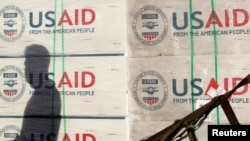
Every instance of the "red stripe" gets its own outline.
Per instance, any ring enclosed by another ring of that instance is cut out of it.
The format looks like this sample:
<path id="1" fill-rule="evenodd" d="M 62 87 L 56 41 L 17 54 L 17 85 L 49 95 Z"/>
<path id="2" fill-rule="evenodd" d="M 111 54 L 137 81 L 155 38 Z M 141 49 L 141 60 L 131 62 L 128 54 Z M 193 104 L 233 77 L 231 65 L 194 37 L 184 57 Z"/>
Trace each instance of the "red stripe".
<path id="1" fill-rule="evenodd" d="M 156 101 L 158 100 L 144 100 L 144 103 L 146 103 L 150 105 L 152 105 L 158 102 Z"/>
<path id="2" fill-rule="evenodd" d="M 16 94 L 16 92 L 5 92 L 5 96 L 6 95 L 10 97 L 17 95 Z"/>

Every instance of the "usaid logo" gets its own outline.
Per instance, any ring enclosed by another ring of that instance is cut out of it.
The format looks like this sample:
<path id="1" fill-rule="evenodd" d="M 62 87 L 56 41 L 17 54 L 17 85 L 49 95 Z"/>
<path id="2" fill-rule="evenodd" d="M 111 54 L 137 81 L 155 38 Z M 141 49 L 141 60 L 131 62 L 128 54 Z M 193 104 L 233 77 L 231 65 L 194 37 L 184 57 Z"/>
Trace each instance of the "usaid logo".
<path id="1" fill-rule="evenodd" d="M 21 130 L 20 128 L 14 125 L 8 125 L 6 126 L 1 129 L 0 130 L 0 140 L 3 141 L 13 141 L 15 139 L 19 137 Z"/>
<path id="2" fill-rule="evenodd" d="M 166 36 L 168 29 L 167 18 L 164 12 L 158 7 L 150 5 L 149 5 L 140 9 L 136 14 L 133 19 L 132 24 L 132 29 L 135 36 L 142 44 L 150 46 L 153 46 L 161 42 Z"/>
<path id="3" fill-rule="evenodd" d="M 2 85 L 1 84 L 0 97 L 1 98 L 6 101 L 10 102 L 14 102 L 21 98 L 24 92 L 26 84 L 26 79 L 25 81 L 24 73 L 18 67 L 11 65 L 7 65 L 9 66 L 6 66 L 1 69 L 0 70 L 0 81 Z"/>
<path id="4" fill-rule="evenodd" d="M 17 7 L 13 5 L 10 5 L 5 7 L 0 10 L 0 38 L 5 41 L 9 42 L 13 42 L 17 40 L 21 37 L 24 32 L 26 23 L 24 14 L 23 13 L 20 8 Z"/>
<path id="5" fill-rule="evenodd" d="M 135 80 L 133 86 L 133 96 L 138 105 L 144 109 L 152 111 L 155 110 L 157 110 L 163 107 L 166 102 L 168 93 L 167 86 L 167 84 L 164 78 L 158 72 L 152 71 L 148 71 L 141 73 Z"/>

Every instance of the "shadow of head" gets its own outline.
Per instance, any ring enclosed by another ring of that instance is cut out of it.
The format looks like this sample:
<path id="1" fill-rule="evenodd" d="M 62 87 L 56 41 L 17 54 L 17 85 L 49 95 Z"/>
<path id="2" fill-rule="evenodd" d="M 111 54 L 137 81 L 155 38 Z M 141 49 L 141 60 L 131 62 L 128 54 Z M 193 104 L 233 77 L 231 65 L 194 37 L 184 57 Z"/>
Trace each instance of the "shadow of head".
<path id="1" fill-rule="evenodd" d="M 50 54 L 48 50 L 44 46 L 37 44 L 33 44 L 28 46 L 25 48 L 24 56 L 25 54 L 25 63 L 24 61 L 25 69 L 25 75 L 28 82 L 29 82 L 30 73 L 31 74 L 35 75 L 42 74 L 46 74 L 48 72 L 50 61 Z"/>

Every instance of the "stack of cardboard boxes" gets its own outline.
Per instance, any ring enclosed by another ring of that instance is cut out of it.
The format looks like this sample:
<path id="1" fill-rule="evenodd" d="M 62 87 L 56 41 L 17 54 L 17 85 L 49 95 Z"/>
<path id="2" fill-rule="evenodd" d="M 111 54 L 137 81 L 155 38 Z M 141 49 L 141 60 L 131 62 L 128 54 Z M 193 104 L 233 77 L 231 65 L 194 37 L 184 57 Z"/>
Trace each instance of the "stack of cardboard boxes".
<path id="1" fill-rule="evenodd" d="M 45 114 L 39 111 L 51 111 L 60 110 L 60 115 L 61 121 L 57 140 L 81 141 L 115 140 L 124 141 L 128 140 L 127 101 L 127 92 L 126 49 L 127 45 L 126 34 L 126 4 L 124 0 L 118 2 L 114 0 L 104 1 L 52 1 L 46 0 L 41 2 L 35 1 L 23 2 L 11 1 L 1 2 L 0 14 L 1 24 L 0 62 L 1 80 L 0 105 L 1 109 L 0 140 L 12 140 L 15 138 L 22 138 L 20 134 L 26 128 L 22 124 L 25 120 L 29 121 L 29 118 L 37 118 L 37 122 L 33 122 L 33 131 L 27 131 L 25 137 L 29 140 L 37 140 L 46 141 L 55 139 L 54 135 L 47 132 L 36 133 L 36 128 L 46 129 L 46 125 L 39 125 L 39 119 L 48 118 L 54 114 Z M 24 63 L 29 59 L 25 54 L 25 49 L 29 46 L 34 44 L 44 46 L 50 53 L 46 56 L 40 51 L 33 52 L 37 56 L 30 56 L 35 58 L 40 55 L 40 59 L 34 61 L 31 70 L 27 73 L 27 66 L 31 64 Z M 61 106 L 59 110 L 49 103 L 58 103 L 56 99 L 46 100 L 43 99 L 45 92 L 39 90 L 44 87 L 49 91 L 51 85 L 47 85 L 43 84 L 44 80 L 48 80 L 54 84 L 59 93 Z M 49 56 L 50 63 L 48 72 L 38 75 L 32 74 L 36 69 L 42 65 L 43 60 Z M 36 114 L 25 115 L 25 111 L 32 108 L 37 109 Z M 32 85 L 37 79 L 40 83 L 36 85 Z M 51 129 L 55 128 L 51 123 Z M 32 103 L 35 98 L 37 100 Z"/>
<path id="2" fill-rule="evenodd" d="M 249 74 L 249 51 L 248 47 L 249 29 L 249 11 L 247 7 L 250 2 L 237 0 L 215 1 L 184 1 L 180 0 L 170 1 L 161 0 L 157 1 L 150 0 L 142 2 L 138 0 L 130 0 L 127 8 L 128 48 L 129 55 L 128 60 L 129 111 L 130 135 L 129 133 L 130 140 L 136 141 L 152 135 L 162 130 L 171 124 L 176 120 L 182 118 L 211 100 L 211 96 L 206 92 L 213 91 L 218 94 L 222 91 L 226 91 L 230 90 L 238 84 L 242 78 Z M 248 86 L 246 85 L 232 95 L 230 102 L 239 120 L 242 124 L 249 124 L 249 119 L 246 114 L 248 110 L 249 102 Z M 207 141 L 207 124 L 230 124 L 220 106 L 212 111 L 201 127 L 195 132 L 199 141 Z M 221 89 L 214 88 L 213 86 L 214 79 Z"/>
<path id="3" fill-rule="evenodd" d="M 187 1 L 177 0 L 173 1 L 155 0 L 142 1 L 136 0 L 129 0 L 67 1 L 53 1 L 45 0 L 41 2 L 33 1 L 24 2 L 10 1 L 1 2 L 0 13 L 0 80 L 1 84 L 0 91 L 0 140 L 12 140 L 16 138 L 20 139 L 27 119 L 35 119 L 52 118 L 61 119 L 57 140 L 73 141 L 138 141 L 159 131 L 210 101 L 211 97 L 207 91 L 218 93 L 232 89 L 238 82 L 248 74 L 250 69 L 248 61 L 250 52 L 248 48 L 249 28 L 249 2 L 241 0 L 212 1 Z M 247 85 L 235 92 L 230 101 L 237 116 L 242 124 L 246 124 L 250 122 L 246 115 L 249 102 Z M 196 133 L 199 140 L 207 141 L 207 124 L 229 124 L 222 110 L 218 108 L 213 110 L 203 125 Z M 60 109 L 56 109 L 53 105 L 58 102 L 54 99 L 44 100 L 44 91 L 37 91 L 43 88 L 49 89 L 54 85 L 60 96 Z M 44 133 L 35 133 L 30 132 L 24 135 L 31 140 L 49 141 L 54 139 L 54 134 Z M 35 51 L 36 56 L 25 56 L 26 47 L 34 44 L 43 46 L 50 53 L 44 56 L 43 52 Z M 49 57 L 50 63 L 48 72 L 34 75 L 32 71 L 41 71 L 37 67 L 41 66 L 44 59 Z M 38 56 L 42 59 L 31 63 L 31 70 L 27 70 L 27 59 Z M 38 115 L 25 115 L 26 109 L 33 109 Z M 44 125 L 34 123 L 32 127 L 35 132 L 36 128 L 46 129 Z M 214 82 L 221 87 L 220 92 L 212 86 Z M 52 113 L 39 115 L 41 111 L 53 111 Z M 60 112 L 59 117 L 55 117 L 53 112 Z M 51 121 L 51 129 L 55 127 Z M 35 98 L 35 102 L 31 101 Z"/>

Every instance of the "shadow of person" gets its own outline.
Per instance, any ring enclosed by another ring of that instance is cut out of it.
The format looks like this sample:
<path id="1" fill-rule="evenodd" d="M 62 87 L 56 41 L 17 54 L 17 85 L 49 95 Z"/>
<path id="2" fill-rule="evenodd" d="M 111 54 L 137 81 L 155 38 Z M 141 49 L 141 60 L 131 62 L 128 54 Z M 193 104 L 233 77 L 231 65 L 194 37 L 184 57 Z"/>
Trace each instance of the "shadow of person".
<path id="1" fill-rule="evenodd" d="M 14 141 L 57 141 L 59 130 L 61 118 L 60 119 L 61 106 L 61 102 L 60 95 L 58 91 L 55 86 L 54 80 L 49 79 L 49 77 L 53 77 L 54 74 L 48 73 L 50 61 L 50 55 L 48 50 L 44 46 L 36 44 L 32 44 L 34 45 L 27 46 L 25 50 L 25 74 L 26 80 L 34 90 L 34 91 L 26 106 L 24 113 L 24 117 L 23 121 L 20 136 Z"/>

